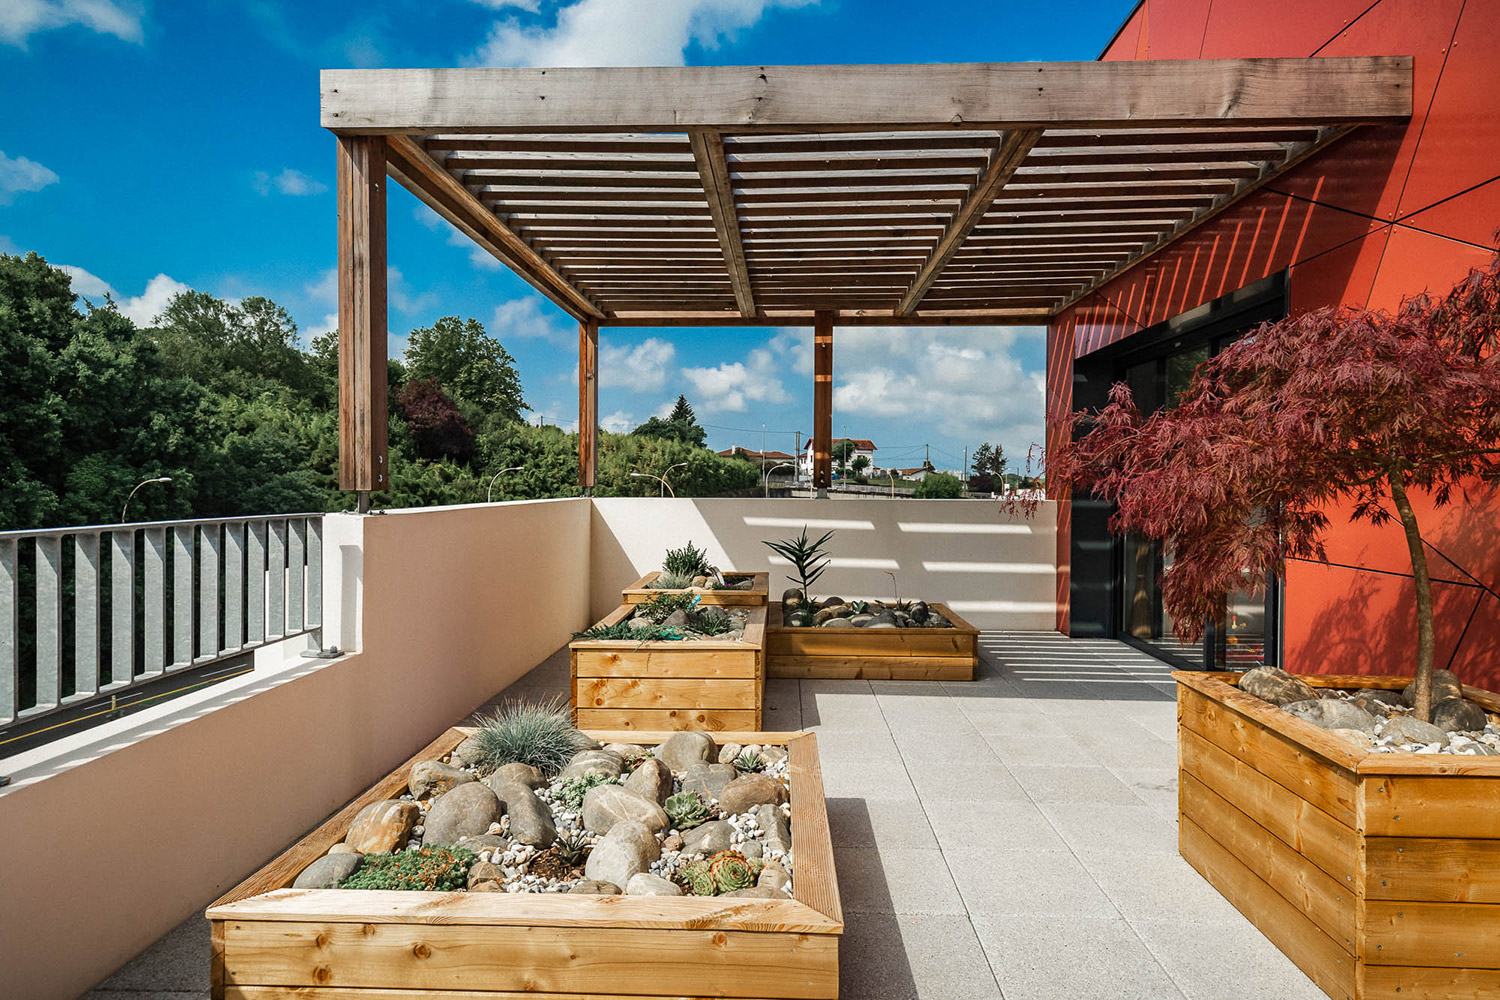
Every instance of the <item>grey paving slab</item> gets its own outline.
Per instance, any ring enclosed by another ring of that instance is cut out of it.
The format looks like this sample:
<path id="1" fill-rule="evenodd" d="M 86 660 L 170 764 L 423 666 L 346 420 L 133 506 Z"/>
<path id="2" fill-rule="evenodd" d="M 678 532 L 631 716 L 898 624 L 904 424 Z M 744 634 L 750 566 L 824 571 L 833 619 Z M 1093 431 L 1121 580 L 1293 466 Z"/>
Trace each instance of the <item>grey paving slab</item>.
<path id="1" fill-rule="evenodd" d="M 982 633 L 979 678 L 972 682 L 767 681 L 766 726 L 817 731 L 846 930 L 841 949 L 841 991 L 850 1000 L 938 1000 L 1003 997 L 1007 1000 L 1311 1000 L 1322 993 L 1176 854 L 1176 706 L 1168 669 L 1136 649 L 1105 640 L 1074 641 L 1053 633 Z M 200 1000 L 207 995 L 208 925 L 195 915 L 88 994 L 95 1000 Z M 563 649 L 486 703 L 567 696 L 567 655 Z"/>

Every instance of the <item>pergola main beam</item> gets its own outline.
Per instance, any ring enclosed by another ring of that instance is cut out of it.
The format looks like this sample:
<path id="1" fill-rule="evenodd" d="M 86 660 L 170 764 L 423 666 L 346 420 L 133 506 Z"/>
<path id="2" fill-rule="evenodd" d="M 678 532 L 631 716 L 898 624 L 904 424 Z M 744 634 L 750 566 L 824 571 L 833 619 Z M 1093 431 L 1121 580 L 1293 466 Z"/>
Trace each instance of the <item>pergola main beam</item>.
<path id="1" fill-rule="evenodd" d="M 705 191 L 714 228 L 721 246 L 725 265 L 728 271 L 738 309 L 743 317 L 755 316 L 756 308 L 747 267 L 730 173 L 721 136 L 716 132 L 701 131 L 690 134 L 690 142 L 694 160 Z"/>
<path id="2" fill-rule="evenodd" d="M 1364 124 L 1406 119 L 1412 108 L 1412 58 L 1403 55 L 1336 58 L 847 66 L 355 69 L 322 70 L 321 125 L 345 133 L 681 132 L 708 129 L 737 133 L 1044 128 L 1138 128 L 1211 125 Z"/>
<path id="3" fill-rule="evenodd" d="M 902 316 L 910 315 L 941 272 L 989 210 L 1003 188 L 1023 162 L 1042 135 L 1039 129 L 1017 129 L 1006 134 L 977 180 L 973 189 L 955 214 L 950 225 L 896 307 L 895 314 Z"/>

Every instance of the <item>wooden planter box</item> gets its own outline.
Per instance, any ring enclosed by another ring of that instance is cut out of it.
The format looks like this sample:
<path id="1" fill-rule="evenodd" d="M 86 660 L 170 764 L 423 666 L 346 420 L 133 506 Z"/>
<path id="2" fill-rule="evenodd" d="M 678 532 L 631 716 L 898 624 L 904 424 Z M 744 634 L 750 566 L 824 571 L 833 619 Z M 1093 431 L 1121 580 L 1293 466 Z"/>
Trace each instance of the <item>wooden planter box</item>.
<path id="1" fill-rule="evenodd" d="M 763 648 L 766 608 L 752 606 L 743 640 L 718 640 L 639 642 L 615 640 L 576 640 L 569 645 L 572 703 L 579 728 L 650 731 L 671 730 L 755 730 L 761 728 L 765 672 Z M 602 621 L 604 625 L 614 624 L 632 615 L 632 606 L 626 603 Z"/>
<path id="2" fill-rule="evenodd" d="M 766 630 L 767 673 L 770 677 L 846 679 L 973 680 L 977 672 L 979 631 L 942 603 L 930 603 L 930 607 L 953 622 L 954 629 L 908 628 L 891 629 L 796 627 L 783 626 L 783 605 L 778 601 L 768 607 Z"/>
<path id="3" fill-rule="evenodd" d="M 288 888 L 300 871 L 342 839 L 359 808 L 401 794 L 413 763 L 442 756 L 475 730 L 455 727 L 279 857 L 210 906 L 212 953 L 211 979 L 213 1000 L 352 1000 L 517 998 L 539 994 L 552 1000 L 623 997 L 639 1000 L 669 1000 L 682 997 L 829 998 L 838 997 L 838 943 L 843 924 L 815 738 L 811 733 L 717 733 L 717 741 L 787 745 L 790 757 L 795 899 L 782 900 L 353 890 L 296 890 Z M 593 732 L 600 741 L 658 742 L 669 733 Z"/>
<path id="4" fill-rule="evenodd" d="M 1236 689 L 1239 674 L 1177 672 L 1179 706 L 1180 854 L 1332 998 L 1470 998 L 1500 995 L 1500 757 L 1373 753 Z M 1313 687 L 1402 689 L 1410 677 L 1300 676 Z M 1500 696 L 1466 686 L 1464 695 L 1491 711 L 1500 711 Z"/>
<path id="5" fill-rule="evenodd" d="M 693 591 L 699 594 L 703 605 L 733 606 L 749 606 L 766 605 L 769 593 L 769 572 L 723 572 L 726 581 L 752 579 L 753 583 L 750 590 L 715 590 Z M 661 571 L 653 571 L 643 576 L 622 591 L 622 601 L 628 605 L 638 604 L 656 595 L 686 593 L 687 589 L 679 590 L 649 589 L 649 584 L 661 575 Z"/>

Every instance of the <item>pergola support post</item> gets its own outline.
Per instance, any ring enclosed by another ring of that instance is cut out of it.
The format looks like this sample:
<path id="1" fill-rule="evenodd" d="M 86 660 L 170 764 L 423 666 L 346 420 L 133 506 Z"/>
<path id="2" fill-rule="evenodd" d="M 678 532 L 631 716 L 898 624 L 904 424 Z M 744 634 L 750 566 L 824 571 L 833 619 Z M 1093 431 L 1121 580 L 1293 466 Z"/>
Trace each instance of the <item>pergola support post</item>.
<path id="1" fill-rule="evenodd" d="M 597 483 L 598 421 L 598 387 L 597 374 L 598 352 L 598 322 L 589 318 L 579 322 L 579 399 L 578 416 L 579 484 L 584 495 L 591 495 Z"/>
<path id="2" fill-rule="evenodd" d="M 337 137 L 339 377 L 339 488 L 359 492 L 359 510 L 368 511 L 369 493 L 389 487 L 387 391 L 386 139 L 379 135 Z"/>
<path id="3" fill-rule="evenodd" d="M 814 404 L 813 431 L 813 484 L 820 498 L 825 497 L 831 485 L 832 456 L 831 446 L 833 378 L 833 327 L 834 313 L 830 311 L 817 311 L 814 317 Z"/>

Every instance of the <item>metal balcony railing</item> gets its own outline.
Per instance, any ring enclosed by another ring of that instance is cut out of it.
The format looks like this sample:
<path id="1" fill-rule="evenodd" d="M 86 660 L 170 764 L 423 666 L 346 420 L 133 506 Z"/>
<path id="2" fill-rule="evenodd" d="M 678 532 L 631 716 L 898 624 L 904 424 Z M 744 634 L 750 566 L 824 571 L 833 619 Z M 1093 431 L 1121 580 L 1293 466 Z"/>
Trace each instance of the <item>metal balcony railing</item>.
<path id="1" fill-rule="evenodd" d="M 0 532 L 0 726 L 48 714 L 88 699 L 146 684 L 169 674 L 209 663 L 319 629 L 322 618 L 322 514 L 295 514 L 260 517 L 173 521 Z"/>

